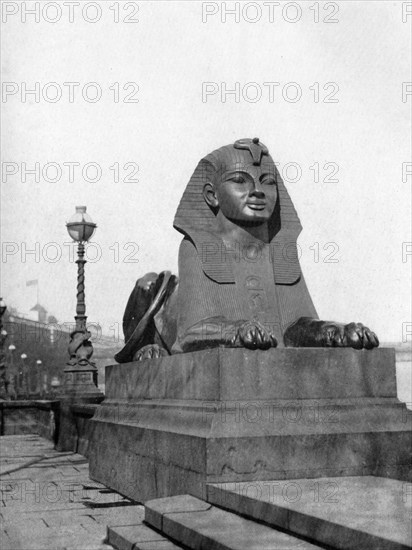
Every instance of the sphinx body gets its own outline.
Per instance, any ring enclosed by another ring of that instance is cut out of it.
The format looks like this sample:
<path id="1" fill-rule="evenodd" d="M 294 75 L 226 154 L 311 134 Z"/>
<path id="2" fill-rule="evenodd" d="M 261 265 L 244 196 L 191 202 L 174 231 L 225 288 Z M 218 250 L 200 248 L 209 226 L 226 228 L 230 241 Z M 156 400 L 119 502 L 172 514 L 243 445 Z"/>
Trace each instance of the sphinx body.
<path id="1" fill-rule="evenodd" d="M 232 145 L 224 146 L 203 158 L 199 163 L 181 199 L 173 226 L 184 235 L 179 252 L 179 281 L 168 272 L 147 275 L 138 281 L 127 306 L 124 319 L 126 346 L 115 358 L 121 362 L 219 346 L 265 349 L 278 346 L 347 346 L 370 349 L 379 345 L 376 335 L 360 323 L 344 324 L 319 320 L 301 271 L 297 253 L 297 238 L 302 229 L 298 216 L 277 169 L 265 146 L 256 138 L 239 140 Z"/>

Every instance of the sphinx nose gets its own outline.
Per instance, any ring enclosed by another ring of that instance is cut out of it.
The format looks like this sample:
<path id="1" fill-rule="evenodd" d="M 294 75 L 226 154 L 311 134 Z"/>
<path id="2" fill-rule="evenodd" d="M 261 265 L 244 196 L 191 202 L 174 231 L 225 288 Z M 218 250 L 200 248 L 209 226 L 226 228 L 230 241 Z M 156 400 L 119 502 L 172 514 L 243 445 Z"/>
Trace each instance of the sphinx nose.
<path id="1" fill-rule="evenodd" d="M 253 196 L 255 196 L 261 198 L 265 197 L 265 194 L 262 187 L 261 182 L 257 180 L 258 181 L 255 180 L 252 187 L 250 191 L 250 195 Z"/>

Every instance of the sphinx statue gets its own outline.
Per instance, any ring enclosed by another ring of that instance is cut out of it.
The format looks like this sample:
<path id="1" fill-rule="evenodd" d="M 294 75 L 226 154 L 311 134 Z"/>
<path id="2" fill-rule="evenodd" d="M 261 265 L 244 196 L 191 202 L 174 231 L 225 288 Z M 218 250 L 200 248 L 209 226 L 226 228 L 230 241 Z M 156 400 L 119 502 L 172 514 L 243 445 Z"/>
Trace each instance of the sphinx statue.
<path id="1" fill-rule="evenodd" d="M 222 346 L 264 350 L 273 347 L 351 347 L 357 349 L 372 349 L 379 345 L 377 335 L 361 323 L 346 324 L 319 320 L 300 267 L 297 250 L 297 240 L 302 228 L 293 204 L 266 146 L 258 138 L 242 139 L 213 151 L 200 161 L 183 194 L 174 219 L 174 227 L 184 236 L 180 246 L 178 277 L 166 271 L 159 274 L 149 273 L 138 280 L 126 307 L 123 322 L 125 346 L 115 357 L 118 362 L 134 361 Z"/>

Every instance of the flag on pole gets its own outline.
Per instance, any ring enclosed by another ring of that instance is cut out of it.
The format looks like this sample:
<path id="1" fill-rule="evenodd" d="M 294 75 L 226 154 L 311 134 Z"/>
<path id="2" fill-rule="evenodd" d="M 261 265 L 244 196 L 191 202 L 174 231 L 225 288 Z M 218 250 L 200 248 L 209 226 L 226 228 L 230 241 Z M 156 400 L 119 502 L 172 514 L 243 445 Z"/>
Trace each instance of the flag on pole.
<path id="1" fill-rule="evenodd" d="M 32 280 L 26 281 L 26 286 L 34 286 L 38 285 L 38 280 L 36 279 L 37 280 Z"/>

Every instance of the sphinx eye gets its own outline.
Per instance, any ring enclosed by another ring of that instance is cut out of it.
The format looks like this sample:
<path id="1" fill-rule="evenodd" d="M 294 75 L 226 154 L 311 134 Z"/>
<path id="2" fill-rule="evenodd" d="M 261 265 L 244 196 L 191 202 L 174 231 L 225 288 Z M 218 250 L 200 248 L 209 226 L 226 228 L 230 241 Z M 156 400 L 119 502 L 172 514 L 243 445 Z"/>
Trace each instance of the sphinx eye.
<path id="1" fill-rule="evenodd" d="M 272 177 L 269 176 L 267 177 L 262 178 L 261 183 L 265 185 L 276 185 L 276 180 Z"/>
<path id="2" fill-rule="evenodd" d="M 235 183 L 241 184 L 245 183 L 246 180 L 245 179 L 241 174 L 235 174 L 234 176 L 229 179 Z"/>

